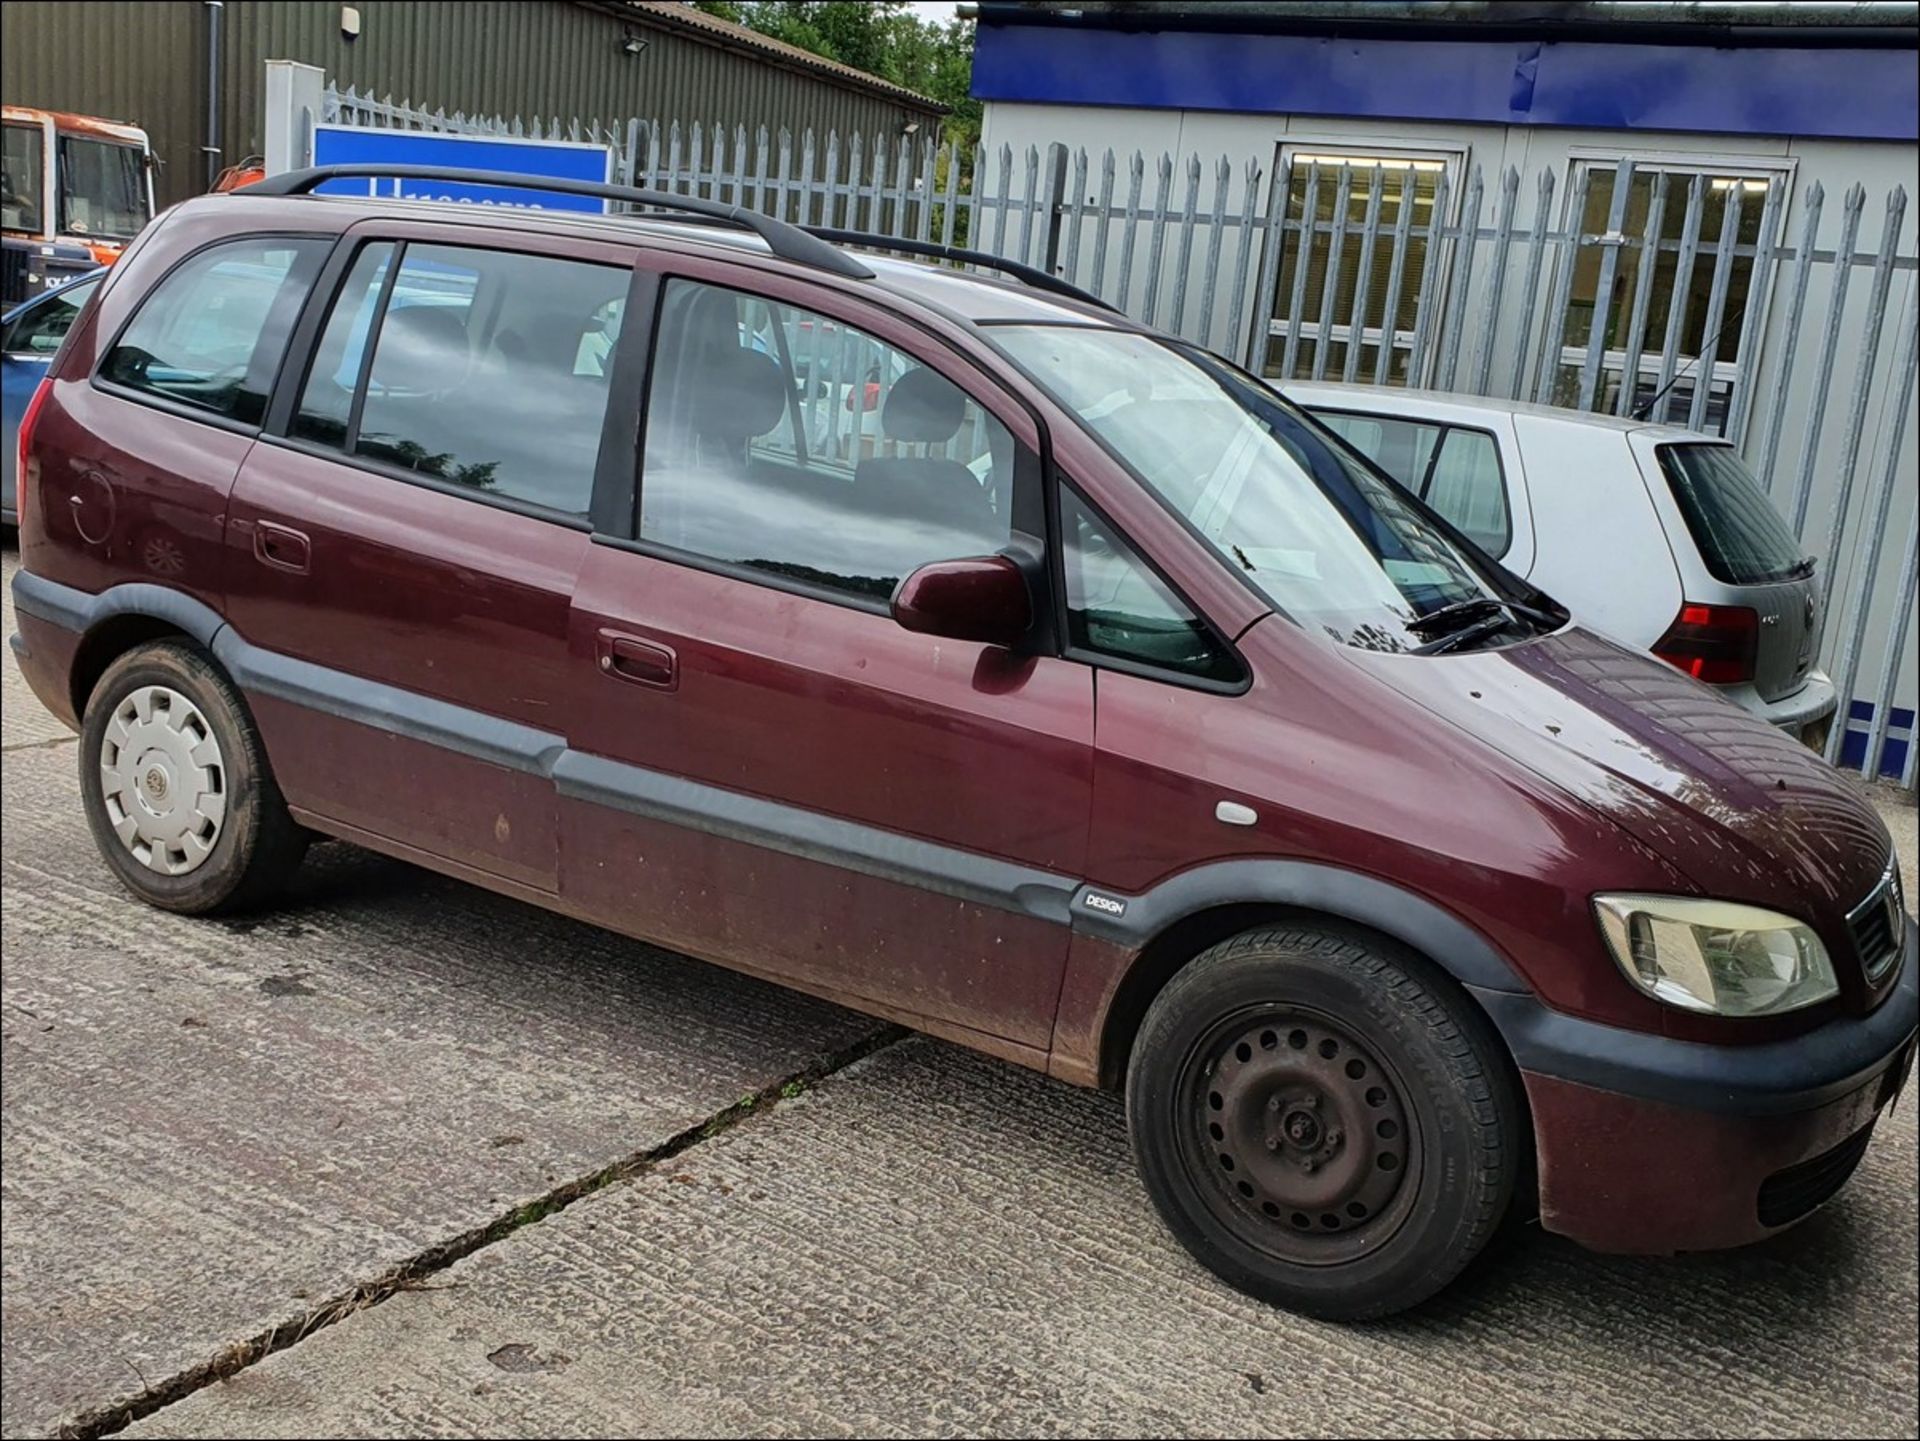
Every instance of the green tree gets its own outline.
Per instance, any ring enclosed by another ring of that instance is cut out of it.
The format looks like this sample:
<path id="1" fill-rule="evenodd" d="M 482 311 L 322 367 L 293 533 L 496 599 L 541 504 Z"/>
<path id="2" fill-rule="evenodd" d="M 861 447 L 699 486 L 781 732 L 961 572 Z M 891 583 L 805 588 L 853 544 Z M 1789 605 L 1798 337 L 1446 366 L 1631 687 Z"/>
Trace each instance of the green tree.
<path id="1" fill-rule="evenodd" d="M 693 0 L 697 9 L 931 97 L 952 110 L 942 123 L 943 138 L 961 147 L 968 164 L 980 132 L 981 106 L 969 95 L 974 34 L 973 23 L 956 17 L 943 24 L 930 23 L 907 11 L 899 0 Z"/>

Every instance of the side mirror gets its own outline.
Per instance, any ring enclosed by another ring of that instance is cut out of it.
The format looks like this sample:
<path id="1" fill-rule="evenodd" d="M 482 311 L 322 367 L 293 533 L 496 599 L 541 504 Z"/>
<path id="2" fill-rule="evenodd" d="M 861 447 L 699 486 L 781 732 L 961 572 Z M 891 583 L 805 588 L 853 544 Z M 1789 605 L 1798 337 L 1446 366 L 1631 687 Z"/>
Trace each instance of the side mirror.
<path id="1" fill-rule="evenodd" d="M 898 584 L 891 601 L 891 615 L 906 630 L 958 640 L 979 642 L 1011 648 L 1018 645 L 1031 628 L 1034 613 L 1026 579 L 1013 560 L 997 555 L 933 562 L 916 569 Z"/>

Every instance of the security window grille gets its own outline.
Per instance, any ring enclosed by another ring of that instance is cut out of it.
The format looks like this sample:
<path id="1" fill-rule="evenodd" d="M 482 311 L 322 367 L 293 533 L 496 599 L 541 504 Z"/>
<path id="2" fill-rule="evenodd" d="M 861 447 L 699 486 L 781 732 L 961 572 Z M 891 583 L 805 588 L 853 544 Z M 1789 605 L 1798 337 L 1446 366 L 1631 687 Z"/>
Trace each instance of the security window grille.
<path id="1" fill-rule="evenodd" d="M 1571 190 L 1585 195 L 1579 219 L 1579 247 L 1567 296 L 1563 342 L 1551 392 L 1552 404 L 1579 405 L 1580 370 L 1590 347 L 1609 247 L 1618 250 L 1611 290 L 1606 296 L 1601 371 L 1590 408 L 1617 414 L 1647 413 L 1649 418 L 1724 433 L 1738 370 L 1740 339 L 1755 303 L 1752 248 L 1759 242 L 1771 175 L 1728 168 L 1636 163 L 1629 179 L 1624 211 L 1616 212 L 1617 161 L 1577 161 Z M 1654 231 L 1652 273 L 1645 276 L 1650 226 Z"/>
<path id="2" fill-rule="evenodd" d="M 1443 267 L 1433 263 L 1435 210 L 1445 176 L 1452 190 L 1460 155 L 1284 147 L 1281 173 L 1288 177 L 1287 222 L 1272 311 L 1265 374 L 1283 378 L 1344 379 L 1397 384 L 1419 383 L 1411 373 L 1422 296 L 1442 283 Z M 1308 216 L 1310 229 L 1298 229 Z"/>

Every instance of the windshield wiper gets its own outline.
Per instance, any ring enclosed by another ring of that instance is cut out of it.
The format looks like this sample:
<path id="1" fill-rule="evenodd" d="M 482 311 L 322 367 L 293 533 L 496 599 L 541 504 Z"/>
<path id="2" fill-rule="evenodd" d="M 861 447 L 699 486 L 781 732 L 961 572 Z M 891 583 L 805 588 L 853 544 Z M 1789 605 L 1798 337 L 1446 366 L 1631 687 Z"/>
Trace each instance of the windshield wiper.
<path id="1" fill-rule="evenodd" d="M 1405 622 L 1406 628 L 1418 632 L 1447 629 L 1456 621 L 1481 616 L 1490 608 L 1497 609 L 1502 608 L 1502 601 L 1488 594 L 1451 603 L 1417 616 Z"/>
<path id="2" fill-rule="evenodd" d="M 1489 637 L 1501 630 L 1515 624 L 1514 619 L 1503 611 L 1481 621 L 1447 633 L 1434 640 L 1412 648 L 1407 654 L 1420 655 L 1439 654 L 1458 649 Z"/>
<path id="3" fill-rule="evenodd" d="M 1508 616 L 1526 619 L 1547 630 L 1557 629 L 1560 623 L 1558 618 L 1547 612 L 1513 601 L 1490 595 L 1483 595 L 1452 603 L 1413 618 L 1404 623 L 1408 629 L 1418 632 L 1449 629 L 1455 622 L 1482 616 L 1490 610 L 1504 611 Z"/>

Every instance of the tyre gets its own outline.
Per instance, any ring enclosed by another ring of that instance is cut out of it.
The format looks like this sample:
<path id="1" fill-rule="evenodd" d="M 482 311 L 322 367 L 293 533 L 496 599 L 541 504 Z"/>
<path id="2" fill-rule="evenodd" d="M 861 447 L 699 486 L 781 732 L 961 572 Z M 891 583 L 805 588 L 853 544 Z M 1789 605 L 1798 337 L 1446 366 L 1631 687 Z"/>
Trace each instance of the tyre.
<path id="1" fill-rule="evenodd" d="M 1207 950 L 1177 974 L 1152 1003 L 1133 1046 L 1126 1090 L 1129 1129 L 1142 1181 L 1172 1232 L 1200 1262 L 1239 1290 L 1288 1309 L 1330 1320 L 1369 1320 L 1410 1308 L 1443 1289 L 1478 1254 L 1504 1218 L 1526 1151 L 1523 1115 L 1499 1040 L 1471 1002 L 1430 965 L 1377 939 L 1332 929 L 1288 927 L 1250 931 Z"/>
<path id="2" fill-rule="evenodd" d="M 299 863 L 308 838 L 289 816 L 244 700 L 205 653 L 190 643 L 168 641 L 143 645 L 116 658 L 95 686 L 83 710 L 78 766 L 88 823 L 103 857 L 129 890 L 154 906 L 190 915 L 254 907 L 272 898 Z"/>

